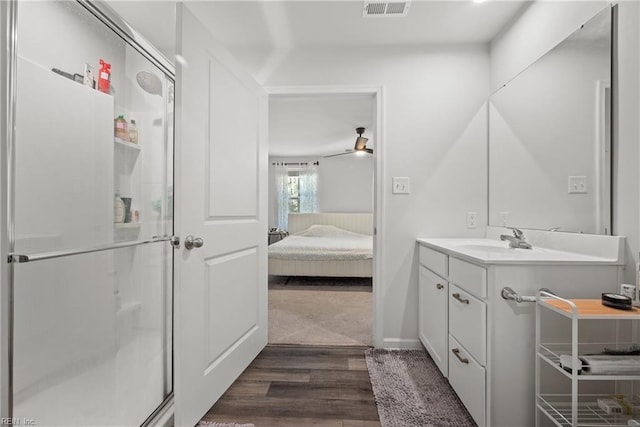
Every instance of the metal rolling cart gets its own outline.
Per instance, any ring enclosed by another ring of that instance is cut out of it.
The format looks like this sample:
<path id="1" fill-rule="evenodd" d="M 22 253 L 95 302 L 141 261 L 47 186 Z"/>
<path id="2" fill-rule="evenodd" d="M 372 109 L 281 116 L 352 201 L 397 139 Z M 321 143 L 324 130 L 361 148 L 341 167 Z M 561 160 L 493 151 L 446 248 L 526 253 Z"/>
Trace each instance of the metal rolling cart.
<path id="1" fill-rule="evenodd" d="M 549 424 L 541 424 L 546 418 L 558 426 L 617 426 L 640 425 L 640 408 L 636 393 L 640 378 L 640 370 L 596 373 L 593 365 L 589 367 L 587 355 L 602 354 L 605 348 L 607 353 L 626 352 L 638 346 L 638 328 L 640 317 L 640 309 L 621 310 L 603 306 L 600 299 L 564 299 L 540 290 L 536 306 L 536 426 Z M 606 404 L 598 399 L 618 403 L 614 407 L 603 409 Z M 610 355 L 609 359 L 617 357 Z"/>

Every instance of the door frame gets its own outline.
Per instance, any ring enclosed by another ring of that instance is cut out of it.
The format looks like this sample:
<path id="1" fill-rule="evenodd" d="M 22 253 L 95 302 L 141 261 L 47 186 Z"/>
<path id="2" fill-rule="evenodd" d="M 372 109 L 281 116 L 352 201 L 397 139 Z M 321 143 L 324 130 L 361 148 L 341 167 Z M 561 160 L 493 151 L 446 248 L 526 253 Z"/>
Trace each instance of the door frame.
<path id="1" fill-rule="evenodd" d="M 12 418 L 13 379 L 12 375 L 13 293 L 13 265 L 2 261 L 7 259 L 12 250 L 13 241 L 12 226 L 13 214 L 8 211 L 9 203 L 13 193 L 10 191 L 13 180 L 12 172 L 14 139 L 15 111 L 15 90 L 17 51 L 17 0 L 0 1 L 0 22 L 2 22 L 0 34 L 0 99 L 4 101 L 0 105 L 0 167 L 0 224 L 0 281 L 0 418 Z"/>
<path id="2" fill-rule="evenodd" d="M 15 122 L 17 91 L 17 62 L 18 0 L 0 0 L 0 62 L 0 119 L 0 418 L 15 422 L 25 420 L 13 419 L 13 396 L 14 392 L 13 375 L 14 293 L 14 265 L 11 261 L 5 262 L 13 253 L 15 241 L 13 203 L 14 205 Z M 175 82 L 175 67 L 153 45 L 130 28 L 122 18 L 106 4 L 89 0 L 74 0 L 83 8 L 124 40 L 127 45 L 134 49 Z M 159 420 L 163 423 L 171 417 L 173 403 L 173 390 L 144 422 L 143 426 L 155 423 Z M 171 369 L 173 382 L 173 359 Z M 172 329 L 172 341 L 175 334 Z"/>
<path id="3" fill-rule="evenodd" d="M 274 97 L 297 96 L 351 95 L 373 95 L 375 102 L 375 119 L 376 123 L 374 136 L 376 148 L 373 155 L 374 159 L 374 183 L 373 220 L 374 226 L 373 249 L 373 270 L 372 291 L 373 305 L 372 309 L 373 339 L 374 348 L 383 348 L 383 321 L 382 288 L 381 280 L 383 276 L 384 245 L 382 243 L 383 215 L 384 197 L 383 184 L 385 180 L 383 164 L 385 155 L 384 146 L 384 86 L 329 85 L 315 86 L 264 86 L 270 100 Z"/>

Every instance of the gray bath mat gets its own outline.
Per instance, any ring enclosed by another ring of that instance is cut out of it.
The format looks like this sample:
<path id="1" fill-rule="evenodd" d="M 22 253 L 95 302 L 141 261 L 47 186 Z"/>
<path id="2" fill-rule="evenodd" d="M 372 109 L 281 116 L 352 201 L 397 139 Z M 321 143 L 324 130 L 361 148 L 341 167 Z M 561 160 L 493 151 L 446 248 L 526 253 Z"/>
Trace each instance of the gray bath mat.
<path id="1" fill-rule="evenodd" d="M 452 427 L 477 426 L 447 381 L 442 375 L 426 351 L 414 350 L 392 350 L 370 349 L 365 352 L 367 365 L 382 427 Z"/>

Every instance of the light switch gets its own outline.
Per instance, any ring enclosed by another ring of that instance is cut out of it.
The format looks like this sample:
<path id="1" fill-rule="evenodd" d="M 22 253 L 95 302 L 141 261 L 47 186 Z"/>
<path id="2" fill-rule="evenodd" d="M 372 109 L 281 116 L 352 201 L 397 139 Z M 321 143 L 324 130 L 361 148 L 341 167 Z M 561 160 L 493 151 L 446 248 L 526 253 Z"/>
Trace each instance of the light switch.
<path id="1" fill-rule="evenodd" d="M 392 177 L 392 194 L 409 194 L 410 192 L 409 186 L 410 182 L 409 177 Z"/>
<path id="2" fill-rule="evenodd" d="M 587 193 L 587 176 L 569 176 L 568 181 L 568 194 L 582 194 Z"/>

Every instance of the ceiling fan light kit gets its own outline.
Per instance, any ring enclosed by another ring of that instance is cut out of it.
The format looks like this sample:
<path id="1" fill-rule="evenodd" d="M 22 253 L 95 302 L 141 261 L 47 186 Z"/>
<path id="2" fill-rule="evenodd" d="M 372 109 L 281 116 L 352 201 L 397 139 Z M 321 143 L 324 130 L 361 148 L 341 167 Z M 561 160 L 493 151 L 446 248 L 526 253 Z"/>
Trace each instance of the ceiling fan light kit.
<path id="1" fill-rule="evenodd" d="M 336 154 L 324 156 L 325 158 L 338 156 L 352 153 L 361 154 L 367 153 L 372 154 L 374 150 L 366 147 L 367 141 L 368 143 L 368 138 L 362 136 L 365 130 L 364 126 L 356 128 L 356 132 L 358 135 L 353 150 L 347 150 L 343 153 Z"/>

